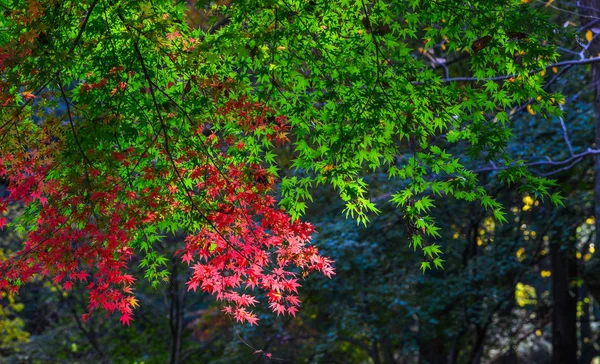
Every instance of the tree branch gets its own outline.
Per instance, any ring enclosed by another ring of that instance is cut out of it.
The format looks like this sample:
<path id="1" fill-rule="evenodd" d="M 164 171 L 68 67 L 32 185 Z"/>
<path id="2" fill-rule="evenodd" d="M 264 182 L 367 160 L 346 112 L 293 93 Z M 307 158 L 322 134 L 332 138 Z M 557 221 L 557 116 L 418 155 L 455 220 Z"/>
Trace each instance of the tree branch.
<path id="1" fill-rule="evenodd" d="M 454 82 L 471 82 L 494 81 L 500 81 L 520 76 L 517 73 L 512 75 L 504 75 L 487 78 L 467 77 L 461 77 L 445 78 L 440 81 L 447 83 Z M 550 69 L 553 67 L 570 67 L 578 65 L 585 65 L 589 64 L 600 63 L 600 57 L 591 57 L 593 58 L 585 59 L 564 61 L 551 64 L 545 66 L 545 69 Z M 537 70 L 533 70 L 528 73 L 528 75 L 532 75 L 543 70 L 539 69 Z M 413 85 L 417 85 L 422 84 L 422 82 L 413 82 Z"/>
<path id="2" fill-rule="evenodd" d="M 564 166 L 554 171 L 544 173 L 539 173 L 540 176 L 548 176 L 559 173 L 563 171 L 571 168 L 578 163 L 582 161 L 584 157 L 591 156 L 600 155 L 600 149 L 593 149 L 589 148 L 584 152 L 573 154 L 568 158 L 563 160 L 557 161 L 552 160 L 551 158 L 546 156 L 546 160 L 541 161 L 524 163 L 524 165 L 529 167 L 534 166 Z M 499 171 L 504 170 L 513 166 L 501 166 L 499 167 L 492 163 L 491 167 L 487 167 L 481 168 L 474 170 L 475 173 L 487 172 L 492 171 Z"/>

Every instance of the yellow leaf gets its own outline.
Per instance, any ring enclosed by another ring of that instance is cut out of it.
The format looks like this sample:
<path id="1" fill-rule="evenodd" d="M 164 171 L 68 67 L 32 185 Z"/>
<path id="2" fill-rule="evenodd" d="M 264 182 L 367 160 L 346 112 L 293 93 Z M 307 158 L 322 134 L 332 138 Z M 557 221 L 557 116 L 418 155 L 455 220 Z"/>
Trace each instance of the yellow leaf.
<path id="1" fill-rule="evenodd" d="M 587 41 L 590 42 L 593 38 L 593 32 L 590 30 L 588 30 L 585 35 Z"/>
<path id="2" fill-rule="evenodd" d="M 531 107 L 531 105 L 527 105 L 527 108 L 526 108 L 528 112 L 532 115 L 536 115 L 536 113 Z"/>
<path id="3" fill-rule="evenodd" d="M 558 73 L 558 68 L 556 67 L 552 67 L 552 71 L 555 73 Z"/>
<path id="4" fill-rule="evenodd" d="M 521 260 L 525 259 L 525 249 L 521 247 L 521 248 L 516 251 L 516 256 L 519 261 L 523 261 Z"/>
<path id="5" fill-rule="evenodd" d="M 526 305 L 533 305 L 537 304 L 537 297 L 535 288 L 532 286 L 523 284 L 523 283 L 518 282 L 515 288 L 515 298 L 517 303 L 520 307 L 524 307 Z"/>
<path id="6" fill-rule="evenodd" d="M 545 5 L 545 7 L 547 7 L 551 5 L 554 1 L 555 0 L 549 0 Z"/>
<path id="7" fill-rule="evenodd" d="M 134 308 L 139 306 L 138 300 L 137 300 L 133 297 L 130 296 L 128 299 L 128 301 L 133 308 L 134 306 Z"/>

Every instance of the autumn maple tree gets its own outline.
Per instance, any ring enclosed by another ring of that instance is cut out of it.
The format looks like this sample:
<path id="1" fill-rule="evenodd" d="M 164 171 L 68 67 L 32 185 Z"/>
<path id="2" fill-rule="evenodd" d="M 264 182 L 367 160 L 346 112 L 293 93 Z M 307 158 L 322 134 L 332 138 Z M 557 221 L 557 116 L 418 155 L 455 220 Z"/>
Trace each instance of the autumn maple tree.
<path id="1" fill-rule="evenodd" d="M 152 244 L 160 232 L 186 230 L 185 248 L 177 254 L 193 268 L 188 289 L 209 292 L 224 302 L 224 310 L 240 321 L 255 324 L 258 319 L 248 308 L 258 302 L 253 295 L 245 292 L 257 288 L 265 291 L 274 313 L 295 315 L 300 303 L 297 293 L 298 275 L 317 270 L 330 277 L 334 274 L 330 260 L 319 255 L 317 249 L 307 244 L 313 230 L 310 224 L 291 220 L 289 215 L 277 207 L 274 196 L 275 168 L 272 156 L 275 143 L 286 143 L 289 126 L 286 118 L 258 102 L 253 102 L 242 96 L 224 101 L 219 92 L 228 93 L 230 80 L 220 81 L 212 77 L 173 75 L 173 79 L 158 79 L 155 72 L 164 66 L 144 58 L 140 36 L 135 27 L 126 26 L 121 36 L 130 37 L 136 69 L 114 66 L 106 70 L 95 70 L 96 66 L 80 64 L 86 74 L 80 79 L 65 69 L 39 69 L 37 52 L 49 52 L 40 41 L 44 22 L 51 18 L 54 3 L 34 3 L 22 11 L 13 10 L 8 15 L 14 28 L 30 29 L 2 48 L 22 50 L 3 54 L 1 69 L 6 76 L 2 84 L 3 124 L 0 174 L 11 192 L 1 202 L 0 209 L 6 210 L 8 204 L 19 203 L 25 205 L 25 213 L 15 221 L 2 220 L 1 224 L 28 231 L 23 249 L 1 266 L 0 288 L 14 292 L 35 274 L 49 275 L 67 291 L 78 282 L 85 282 L 89 291 L 89 312 L 100 307 L 109 312 L 120 311 L 122 323 L 129 324 L 136 301 L 133 294 L 134 277 L 127 273 L 128 262 L 136 252 L 144 252 L 142 266 L 154 267 L 163 258 L 152 253 Z M 184 95 L 212 93 L 205 101 L 216 106 L 210 119 L 195 121 L 175 100 L 182 86 Z M 86 11 L 70 48 L 95 47 L 83 35 L 85 30 L 109 18 L 90 18 L 99 2 L 93 2 Z M 164 49 L 191 51 L 199 41 L 195 38 L 184 37 L 175 29 L 166 35 Z M 36 86 L 11 83 L 14 77 L 23 77 L 15 64 L 21 64 L 48 82 L 34 93 L 23 88 Z M 113 105 L 124 111 L 134 103 L 147 103 L 150 111 L 137 116 L 112 110 Z M 67 111 L 61 115 L 53 115 L 45 110 L 63 106 Z M 171 25 L 170 13 L 161 13 L 159 19 Z M 168 272 L 151 272 L 150 278 L 155 279 Z M 77 80 L 77 86 L 71 85 L 64 79 Z M 174 110 L 164 111 L 171 104 Z"/>
<path id="2" fill-rule="evenodd" d="M 211 293 L 223 303 L 223 310 L 239 321 L 254 324 L 259 320 L 250 308 L 257 303 L 256 289 L 264 292 L 274 313 L 296 315 L 300 302 L 297 292 L 302 277 L 315 270 L 332 277 L 332 262 L 309 243 L 313 226 L 300 220 L 313 186 L 329 182 L 346 203 L 346 215 L 366 224 L 369 214 L 378 212 L 362 176 L 366 169 L 382 169 L 403 183 L 390 199 L 402 209 L 411 237 L 410 245 L 424 251 L 423 269 L 442 265 L 436 224 L 427 213 L 434 205 L 433 195 L 480 201 L 498 220 L 504 220 L 502 208 L 477 180 L 467 161 L 454 157 L 446 148 L 467 149 L 470 156 L 504 164 L 500 178 L 543 196 L 553 182 L 532 176 L 520 161 L 512 161 L 503 148 L 510 137 L 510 109 L 525 104 L 540 113 L 558 113 L 557 96 L 544 91 L 542 72 L 557 56 L 547 40 L 553 33 L 544 18 L 519 1 L 334 1 L 274 0 L 221 3 L 196 2 L 213 23 L 208 29 L 188 26 L 183 3 L 170 1 L 89 0 L 83 1 L 33 0 L 2 0 L 0 24 L 0 174 L 10 193 L 0 200 L 0 211 L 15 203 L 24 206 L 24 213 L 12 221 L 0 217 L 0 226 L 24 233 L 23 248 L 1 264 L 0 289 L 13 292 L 37 274 L 47 275 L 66 290 L 82 283 L 89 292 L 89 313 L 97 308 L 120 313 L 123 324 L 130 323 L 135 305 L 134 278 L 127 270 L 133 255 L 138 256 L 148 278 L 156 283 L 167 277 L 163 257 L 152 248 L 165 234 L 186 233 L 185 246 L 176 255 L 192 269 L 187 289 Z M 469 57 L 476 84 L 459 84 L 441 72 L 453 58 Z"/>

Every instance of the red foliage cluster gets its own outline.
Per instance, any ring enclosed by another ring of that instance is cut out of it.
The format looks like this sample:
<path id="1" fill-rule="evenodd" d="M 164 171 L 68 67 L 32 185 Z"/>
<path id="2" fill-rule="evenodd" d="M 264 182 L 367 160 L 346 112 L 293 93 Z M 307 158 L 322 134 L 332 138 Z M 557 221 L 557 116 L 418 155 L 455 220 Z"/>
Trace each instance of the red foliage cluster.
<path id="1" fill-rule="evenodd" d="M 184 248 L 176 253 L 193 269 L 187 289 L 209 292 L 225 303 L 223 311 L 234 316 L 237 321 L 256 324 L 258 317 L 248 309 L 258 302 L 253 290 L 257 288 L 265 292 L 272 310 L 278 314 L 296 314 L 300 301 L 297 295 L 299 275 L 318 270 L 328 277 L 333 275 L 332 261 L 319 255 L 317 248 L 307 245 L 314 228 L 309 224 L 291 220 L 288 214 L 277 207 L 273 193 L 275 178 L 263 166 L 239 161 L 227 153 L 232 145 L 243 148 L 232 136 L 203 135 L 203 126 L 191 135 L 202 143 L 197 149 L 186 145 L 177 149 L 176 156 L 166 145 L 169 137 L 162 135 L 156 147 L 168 163 L 156 164 L 142 146 L 131 145 L 123 149 L 100 153 L 93 149 L 82 152 L 80 166 L 65 166 L 61 161 L 65 147 L 62 139 L 52 139 L 46 129 L 32 126 L 28 151 L 14 147 L 15 153 L 0 154 L 0 178 L 8 182 L 9 196 L 0 200 L 0 213 L 10 204 L 23 204 L 33 217 L 26 221 L 28 233 L 23 249 L 8 261 L 0 263 L 0 290 L 17 291 L 19 286 L 37 274 L 49 276 L 66 290 L 81 282 L 86 282 L 89 293 L 89 310 L 84 319 L 95 309 L 101 308 L 111 313 L 118 311 L 124 324 L 129 324 L 136 301 L 133 294 L 134 277 L 128 273 L 128 261 L 136 254 L 133 248 L 142 228 L 156 227 L 169 216 L 181 210 L 190 219 L 201 222 L 201 228 L 188 233 Z M 241 100 L 225 104 L 219 115 L 234 113 L 240 129 L 250 133 L 257 129 L 263 130 L 270 140 L 285 141 L 285 117 L 269 117 L 272 112 L 255 103 Z M 141 164 L 145 166 L 135 174 L 128 169 Z M 193 182 L 192 188 L 182 183 L 185 177 Z M 179 221 L 179 229 L 186 229 L 186 221 Z M 9 222 L 0 217 L 0 228 Z"/>
<path id="2" fill-rule="evenodd" d="M 269 140 L 275 140 L 282 144 L 288 141 L 287 134 L 289 126 L 285 117 L 280 115 L 276 117 L 272 116 L 273 111 L 265 107 L 259 103 L 253 103 L 244 98 L 237 100 L 230 100 L 219 110 L 218 114 L 229 115 L 234 114 L 244 132 L 255 132 L 257 129 L 268 130 L 267 136 Z"/>
<path id="3" fill-rule="evenodd" d="M 244 178 L 241 165 L 229 165 L 226 174 L 217 172 L 214 166 L 209 165 L 203 172 L 210 176 L 197 187 L 205 190 L 211 198 L 224 201 L 218 204 L 218 208 L 207 217 L 213 226 L 204 228 L 197 233 L 187 237 L 182 259 L 193 267 L 193 274 L 188 284 L 189 290 L 200 288 L 231 304 L 225 307 L 224 311 L 234 315 L 237 320 L 255 323 L 258 318 L 246 310 L 257 302 L 254 296 L 237 292 L 238 288 L 243 286 L 247 289 L 258 287 L 266 292 L 272 309 L 279 314 L 286 313 L 295 315 L 300 301 L 296 295 L 299 284 L 297 274 L 288 270 L 290 266 L 297 266 L 305 272 L 317 270 L 329 277 L 334 274 L 330 260 L 319 255 L 317 249 L 306 244 L 313 230 L 310 224 L 299 222 L 291 223 L 288 215 L 276 207 L 274 198 L 263 192 L 270 187 L 268 183 L 251 183 L 254 179 L 266 172 L 258 166 L 250 166 L 251 178 Z"/>

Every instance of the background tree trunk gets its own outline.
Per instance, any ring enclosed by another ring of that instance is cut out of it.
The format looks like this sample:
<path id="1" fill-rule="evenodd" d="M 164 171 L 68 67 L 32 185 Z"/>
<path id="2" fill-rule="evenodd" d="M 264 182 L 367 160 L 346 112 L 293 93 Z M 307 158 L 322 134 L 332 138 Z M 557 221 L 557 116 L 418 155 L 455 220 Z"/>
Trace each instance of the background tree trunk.
<path id="1" fill-rule="evenodd" d="M 582 30 L 586 30 L 593 27 L 599 27 L 597 19 L 600 15 L 600 0 L 579 0 L 577 3 L 581 17 Z M 600 147 L 600 64 L 595 63 L 591 65 L 592 81 L 594 87 L 595 133 L 595 148 Z M 600 303 L 600 256 L 594 255 L 586 268 L 585 278 L 588 284 L 589 291 L 596 301 Z M 596 232 L 600 231 L 600 155 L 594 156 L 594 207 L 595 229 Z M 597 55 L 600 51 L 600 41 L 599 37 L 595 36 L 588 48 L 589 55 Z M 595 238 L 594 243 L 596 247 L 600 247 L 600 234 L 595 234 Z"/>
<path id="2" fill-rule="evenodd" d="M 577 294 L 571 284 L 571 280 L 576 276 L 576 266 L 574 261 L 569 256 L 570 249 L 563 249 L 564 245 L 556 243 L 551 245 L 552 277 L 552 295 L 554 304 L 552 326 L 552 364 L 565 364 L 577 362 L 577 319 L 576 315 L 577 301 Z"/>
<path id="3" fill-rule="evenodd" d="M 584 273 L 584 277 L 586 282 L 580 291 L 581 299 L 584 299 L 590 295 L 598 302 L 600 302 L 600 256 L 597 254 L 593 256 Z M 578 0 L 577 3 L 581 17 L 582 30 L 586 31 L 593 27 L 598 27 L 598 17 L 600 17 L 600 0 Z M 581 352 L 580 363 L 589 363 L 596 353 L 591 341 L 590 316 L 590 304 L 584 304 L 584 314 L 582 320 L 586 321 L 581 323 L 581 332 L 582 348 Z M 594 217 L 595 235 L 594 244 L 596 248 L 600 247 L 600 203 L 600 155 L 594 156 Z M 600 147 L 600 64 L 595 63 L 591 65 L 591 76 L 594 87 L 595 137 L 595 148 Z M 588 53 L 595 56 L 600 53 L 600 41 L 595 34 L 588 48 Z M 583 341 L 585 337 L 588 337 L 588 342 Z"/>

